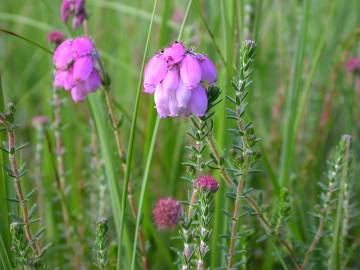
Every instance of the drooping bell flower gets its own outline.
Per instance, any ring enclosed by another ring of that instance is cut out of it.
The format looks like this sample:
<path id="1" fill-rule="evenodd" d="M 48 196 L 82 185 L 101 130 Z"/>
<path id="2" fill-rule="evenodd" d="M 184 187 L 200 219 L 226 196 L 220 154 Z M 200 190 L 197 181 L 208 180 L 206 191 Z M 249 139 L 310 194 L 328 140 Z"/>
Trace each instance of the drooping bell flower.
<path id="1" fill-rule="evenodd" d="M 80 37 L 73 39 L 67 39 L 56 48 L 53 58 L 55 69 L 54 86 L 58 88 L 63 88 L 71 93 L 72 99 L 76 102 L 84 101 L 88 93 L 94 92 L 101 86 L 101 79 L 100 77 L 98 55 L 91 39 L 87 37 Z"/>
<path id="2" fill-rule="evenodd" d="M 170 198 L 161 198 L 163 199 L 159 199 L 153 211 L 153 215 L 154 221 L 156 225 L 159 230 L 171 229 L 175 227 L 179 222 L 182 214 L 182 208 L 181 204 L 177 200 Z"/>
<path id="3" fill-rule="evenodd" d="M 154 94 L 154 96 L 157 112 L 161 118 L 170 117 L 188 116 L 191 114 L 198 116 L 204 116 L 207 110 L 208 102 L 207 94 L 203 83 L 212 84 L 217 81 L 217 72 L 214 64 L 207 56 L 196 53 L 190 49 L 186 49 L 182 42 L 175 42 L 170 46 L 156 54 L 148 61 L 144 74 L 144 92 L 150 94 Z"/>
<path id="4" fill-rule="evenodd" d="M 83 21 L 86 19 L 87 15 L 85 8 L 85 0 L 63 0 L 60 10 L 61 20 L 65 23 L 67 22 L 70 17 L 72 17 L 72 26 L 74 29 L 77 28 L 82 25 Z"/>

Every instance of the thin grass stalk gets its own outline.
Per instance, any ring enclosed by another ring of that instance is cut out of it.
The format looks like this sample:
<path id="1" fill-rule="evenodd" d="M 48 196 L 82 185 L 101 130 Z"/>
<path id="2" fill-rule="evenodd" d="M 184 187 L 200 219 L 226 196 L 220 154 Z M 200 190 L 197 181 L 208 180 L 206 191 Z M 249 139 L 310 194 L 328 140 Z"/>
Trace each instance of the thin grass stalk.
<path id="1" fill-rule="evenodd" d="M 314 58 L 312 60 L 312 65 L 308 75 L 298 103 L 297 110 L 295 113 L 295 117 L 293 129 L 293 134 L 298 134 L 300 123 L 304 116 L 304 113 L 309 96 L 312 82 L 314 77 L 320 61 L 319 61 L 325 46 L 326 39 L 330 31 L 331 27 L 327 27 L 333 20 L 336 8 L 338 4 L 338 1 L 333 1 L 328 19 L 324 30 L 317 47 Z"/>
<path id="2" fill-rule="evenodd" d="M 206 20 L 202 11 L 202 7 L 199 5 L 201 5 L 200 0 L 197 0 L 196 2 L 196 6 L 198 10 L 198 13 L 200 16 L 201 21 L 205 28 L 215 48 L 217 53 L 220 57 L 221 61 L 225 67 L 227 65 L 226 62 L 225 58 L 222 53 L 220 48 L 216 41 L 214 33 L 213 33 L 208 24 L 206 21 Z"/>
<path id="3" fill-rule="evenodd" d="M 73 247 L 73 241 L 71 235 L 71 231 L 70 214 L 69 210 L 66 206 L 65 199 L 66 201 L 66 174 L 64 162 L 64 149 L 62 135 L 62 120 L 61 113 L 62 103 L 61 99 L 59 95 L 59 90 L 55 88 L 53 90 L 53 104 L 54 116 L 53 129 L 55 140 L 55 146 L 56 164 L 58 176 L 58 181 L 62 215 L 64 223 L 64 231 L 65 241 L 68 247 Z M 74 268 L 78 269 L 80 262 L 75 256 L 71 256 L 71 262 Z"/>
<path id="4" fill-rule="evenodd" d="M 157 116 L 154 128 L 152 133 L 152 137 L 146 162 L 144 174 L 142 182 L 139 200 L 135 231 L 133 250 L 132 257 L 131 270 L 135 270 L 136 249 L 140 223 L 143 204 L 144 197 L 149 174 L 150 167 L 152 159 L 158 131 L 160 122 L 160 118 Z M 135 104 L 135 106 L 130 134 L 130 138 L 134 140 L 135 134 L 135 130 L 138 107 L 140 98 L 140 94 L 142 87 L 142 80 L 144 71 L 145 63 L 150 37 L 153 21 L 154 16 L 158 0 L 155 0 L 154 3 L 152 15 L 152 19 L 150 24 L 146 43 L 144 52 L 142 65 L 140 78 L 138 88 Z M 193 0 L 189 0 L 184 18 L 177 39 L 180 40 L 184 30 L 185 25 L 190 9 Z M 127 164 L 127 169 L 126 171 L 128 175 L 131 165 L 131 161 L 128 157 Z M 134 141 L 129 141 L 128 155 L 129 156 L 132 151 L 130 153 L 130 146 L 132 149 Z M 120 254 L 118 252 L 118 257 Z M 129 178 L 129 176 L 126 177 Z"/>
<path id="5" fill-rule="evenodd" d="M 152 14 L 145 45 L 142 62 L 139 80 L 137 90 L 135 101 L 134 109 L 133 113 L 128 146 L 127 156 L 127 160 L 124 179 L 121 200 L 121 213 L 119 233 L 119 243 L 117 263 L 117 270 L 120 270 L 120 262 L 122 247 L 123 228 L 125 223 L 124 220 L 125 216 L 126 204 L 126 200 L 128 189 L 127 189 L 130 176 L 131 167 L 134 149 L 135 135 L 137 119 L 139 107 L 141 91 L 142 87 L 142 82 L 144 71 L 146 58 L 152 29 L 154 18 L 158 0 L 155 0 L 153 6 Z"/>
<path id="6" fill-rule="evenodd" d="M 8 250 L 3 239 L 3 235 L 1 233 L 0 236 L 0 266 L 2 266 L 4 270 L 12 270 L 13 268 L 11 264 L 10 258 L 8 252 Z"/>
<path id="7" fill-rule="evenodd" d="M 156 141 L 157 133 L 156 131 L 153 135 L 150 146 L 146 162 L 142 183 L 138 204 L 139 208 L 137 213 L 134 240 L 131 266 L 131 270 L 135 270 L 136 249 L 137 242 L 138 238 L 137 235 L 140 234 L 140 229 L 139 231 L 140 225 L 142 208 L 146 189 L 152 158 L 155 147 Z M 159 124 L 160 122 L 160 118 L 157 118 L 156 122 L 155 123 L 154 130 L 158 131 Z"/>
<path id="8" fill-rule="evenodd" d="M 303 63 L 305 52 L 305 48 L 307 37 L 307 28 L 309 19 L 309 15 L 310 5 L 311 0 L 306 0 L 303 2 L 302 13 L 301 27 L 298 34 L 298 37 L 293 65 L 293 73 L 289 90 L 288 91 L 286 99 L 285 116 L 285 120 L 283 138 L 283 146 L 281 150 L 281 155 L 279 177 L 279 181 L 282 186 L 286 186 L 288 182 L 289 178 L 289 174 L 292 164 L 295 141 L 294 140 L 295 134 L 293 134 L 294 129 L 293 128 L 296 111 L 296 108 L 298 108 L 298 98 L 300 86 L 302 75 Z"/>
<path id="9" fill-rule="evenodd" d="M 3 243 L 6 248 L 3 249 L 4 252 L 3 255 L 5 259 L 9 257 L 9 254 L 7 254 L 7 250 L 9 250 L 10 246 L 9 218 L 9 204 L 7 199 L 10 197 L 8 193 L 8 186 L 7 179 L 4 167 L 2 165 L 0 168 L 0 202 L 1 200 L 0 207 L 0 234 L 2 238 Z M 2 84 L 2 78 L 0 72 L 0 111 L 5 111 L 4 104 L 4 98 Z M 5 164 L 6 155 L 2 150 L 0 153 L 0 164 Z M 0 142 L 4 141 L 4 137 L 3 133 L 0 133 Z M 4 258 L 4 264 L 6 262 Z"/>
<path id="10" fill-rule="evenodd" d="M 106 105 L 111 122 L 114 136 L 117 148 L 118 155 L 121 163 L 121 168 L 124 174 L 126 173 L 126 160 L 125 151 L 123 146 L 121 140 L 119 129 L 119 121 L 116 116 L 113 107 L 112 100 L 110 94 L 110 89 L 104 89 L 104 93 Z M 128 202 L 131 210 L 132 217 L 136 220 L 137 213 L 137 209 L 135 201 L 133 196 L 133 192 L 132 181 L 129 179 L 127 187 L 128 194 L 127 195 Z M 142 254 L 143 269 L 146 270 L 148 269 L 148 262 L 146 254 L 146 250 L 144 236 L 142 228 L 140 226 L 138 235 L 140 244 L 140 250 Z"/>

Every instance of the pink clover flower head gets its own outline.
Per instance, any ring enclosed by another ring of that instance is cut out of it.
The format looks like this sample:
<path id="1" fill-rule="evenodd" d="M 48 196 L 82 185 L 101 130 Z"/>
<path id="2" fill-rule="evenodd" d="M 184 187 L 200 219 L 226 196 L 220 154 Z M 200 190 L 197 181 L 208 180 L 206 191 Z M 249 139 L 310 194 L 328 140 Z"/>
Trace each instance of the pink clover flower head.
<path id="1" fill-rule="evenodd" d="M 101 86 L 101 79 L 98 67 L 99 66 L 97 52 L 90 38 L 86 37 L 79 37 L 74 39 L 67 39 L 57 47 L 54 53 L 53 59 L 55 67 L 54 87 L 63 88 L 71 93 L 72 99 L 76 102 L 80 102 L 85 100 L 87 94 L 94 92 Z"/>
<path id="2" fill-rule="evenodd" d="M 61 44 L 66 38 L 64 33 L 59 31 L 52 31 L 48 33 L 47 38 L 49 42 L 53 43 L 57 46 Z"/>
<path id="3" fill-rule="evenodd" d="M 204 83 L 211 84 L 217 82 L 217 72 L 214 64 L 207 56 L 193 52 L 185 47 L 183 43 L 176 41 L 168 47 L 150 58 L 145 69 L 144 76 L 144 92 L 150 94 L 154 94 L 154 96 L 157 112 L 161 118 L 170 117 L 188 116 L 192 114 L 200 117 L 205 115 L 208 105 L 207 93 L 203 85 Z"/>
<path id="4" fill-rule="evenodd" d="M 172 198 L 163 198 L 158 200 L 154 209 L 153 210 L 153 215 L 154 221 L 158 229 L 161 230 L 171 229 L 175 227 L 179 222 L 181 218 L 183 209 L 182 208 L 181 203 L 176 200 Z"/>
<path id="5" fill-rule="evenodd" d="M 216 180 L 213 176 L 209 175 L 202 175 L 204 176 L 199 176 L 195 181 L 195 187 L 200 190 L 207 192 L 214 193 L 218 190 L 219 186 L 218 182 Z"/>
<path id="6" fill-rule="evenodd" d="M 43 115 L 37 115 L 32 118 L 32 126 L 34 127 L 38 127 L 43 126 L 49 123 L 49 118 L 47 116 Z"/>
<path id="7" fill-rule="evenodd" d="M 62 22 L 66 23 L 69 19 L 70 17 L 74 18 L 72 20 L 72 25 L 74 29 L 77 28 L 82 25 L 83 21 L 86 19 L 87 15 L 85 8 L 85 0 L 63 0 L 62 5 L 61 3 L 60 13 Z"/>
<path id="8" fill-rule="evenodd" d="M 360 57 L 354 57 L 352 58 L 345 63 L 345 69 L 349 72 L 353 72 L 360 71 Z"/>

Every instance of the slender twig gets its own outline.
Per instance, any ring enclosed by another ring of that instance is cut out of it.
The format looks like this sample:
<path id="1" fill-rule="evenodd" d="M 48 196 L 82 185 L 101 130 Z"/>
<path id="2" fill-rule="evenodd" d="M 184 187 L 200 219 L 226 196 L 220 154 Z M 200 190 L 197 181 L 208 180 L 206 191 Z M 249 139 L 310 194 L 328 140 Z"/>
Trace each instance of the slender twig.
<path id="1" fill-rule="evenodd" d="M 234 253 L 235 253 L 235 245 L 237 229 L 238 220 L 240 212 L 241 207 L 240 202 L 241 196 L 243 192 L 245 186 L 245 182 L 243 178 L 243 176 L 241 176 L 239 180 L 239 183 L 237 187 L 234 208 L 232 216 L 231 232 L 230 239 L 228 260 L 227 269 L 230 270 L 232 269 Z"/>
<path id="2" fill-rule="evenodd" d="M 322 208 L 320 211 L 320 218 L 318 227 L 314 237 L 308 249 L 305 254 L 303 262 L 301 266 L 302 269 L 305 269 L 312 253 L 315 249 L 323 234 L 323 233 L 325 226 L 325 222 L 329 213 L 331 204 L 332 196 L 335 187 L 334 186 L 334 181 L 330 181 L 327 190 L 326 195 L 324 199 L 324 203 Z"/>
<path id="3" fill-rule="evenodd" d="M 25 198 L 21 183 L 17 161 L 15 154 L 16 150 L 15 141 L 15 134 L 12 126 L 6 123 L 6 120 L 1 117 L 0 119 L 0 123 L 5 126 L 7 131 L 8 143 L 8 156 L 10 164 L 11 172 L 13 178 L 15 183 L 15 188 L 22 214 L 25 235 L 31 248 L 37 256 L 41 256 L 41 250 L 40 245 L 37 240 L 33 238 L 30 226 L 30 221 L 29 210 L 27 202 L 28 200 Z"/>
<path id="4" fill-rule="evenodd" d="M 267 219 L 263 214 L 261 210 L 254 199 L 247 195 L 244 199 L 252 208 L 255 212 L 261 223 L 268 234 L 272 234 L 273 233 L 273 229 L 270 222 Z M 297 270 L 301 270 L 301 266 L 298 262 L 298 260 L 296 255 L 294 251 L 288 242 L 281 238 L 276 238 L 276 240 L 280 242 L 285 248 L 286 249 L 291 260 Z"/>
<path id="5" fill-rule="evenodd" d="M 263 214 L 256 202 L 249 196 L 245 196 L 244 199 L 252 208 L 255 212 L 261 223 L 267 233 L 272 233 L 273 230 L 271 224 Z M 284 246 L 288 253 L 290 258 L 297 270 L 301 270 L 301 266 L 299 265 L 298 260 L 294 252 L 289 243 L 288 243 L 284 240 L 280 238 L 276 238 L 277 242 L 278 241 Z M 222 175 L 224 182 L 228 184 L 230 187 L 234 187 L 235 184 L 233 184 L 229 185 L 226 179 L 231 179 L 224 167 L 224 165 L 220 165 L 221 170 L 223 170 L 225 176 Z M 218 161 L 220 159 L 219 153 L 216 147 L 216 144 L 213 142 L 212 145 L 216 151 L 212 151 L 212 153 Z M 210 137 L 208 141 L 213 141 L 212 137 Z M 208 148 L 212 149 L 211 147 Z"/>

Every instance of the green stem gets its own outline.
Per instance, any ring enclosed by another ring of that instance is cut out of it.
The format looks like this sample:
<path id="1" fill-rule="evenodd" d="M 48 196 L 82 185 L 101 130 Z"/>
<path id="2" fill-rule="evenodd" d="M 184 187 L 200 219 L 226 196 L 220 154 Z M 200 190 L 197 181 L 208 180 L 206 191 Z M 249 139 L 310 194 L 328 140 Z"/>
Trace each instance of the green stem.
<path id="1" fill-rule="evenodd" d="M 141 190 L 139 199 L 138 208 L 135 231 L 133 248 L 132 251 L 132 255 L 131 270 L 135 269 L 136 248 L 142 211 L 144 197 L 152 159 L 158 131 L 161 118 L 157 117 L 153 131 L 152 136 L 151 142 L 146 162 L 146 164 L 142 182 Z M 130 139 L 128 151 L 128 155 L 126 172 L 125 177 L 124 187 L 126 187 L 125 182 L 129 181 L 129 173 L 131 166 L 131 157 L 135 134 L 135 130 L 137 114 L 138 107 L 142 85 L 142 80 L 146 57 L 151 30 L 156 7 L 157 3 L 157 0 L 155 0 L 153 9 L 152 18 L 150 25 L 144 53 L 138 90 L 136 98 L 135 106 L 130 134 Z M 180 39 L 184 30 L 185 24 L 187 18 L 189 13 L 192 0 L 189 0 L 185 16 L 182 23 L 178 36 L 178 40 Z M 124 214 L 126 199 L 124 203 L 124 195 L 126 198 L 127 189 L 123 187 L 123 199 L 122 203 L 123 209 L 122 214 Z M 121 255 L 120 246 L 118 252 L 118 268 L 119 266 L 119 256 Z M 123 223 L 120 229 L 122 230 Z M 123 216 L 122 218 L 122 223 L 123 221 Z"/>
<path id="2" fill-rule="evenodd" d="M 127 193 L 128 193 L 128 188 L 127 190 L 130 174 L 134 148 L 135 134 L 139 105 L 142 86 L 142 79 L 143 77 L 146 58 L 147 53 L 150 40 L 151 32 L 158 0 L 155 0 L 154 2 L 152 14 L 147 36 L 142 62 L 140 76 L 137 91 L 132 119 L 128 149 L 127 154 L 127 160 L 124 179 L 122 193 L 121 202 L 121 206 L 119 234 L 118 259 L 117 257 L 117 270 L 120 270 L 123 232 L 125 214 Z M 141 213 L 140 208 L 138 213 Z"/>

